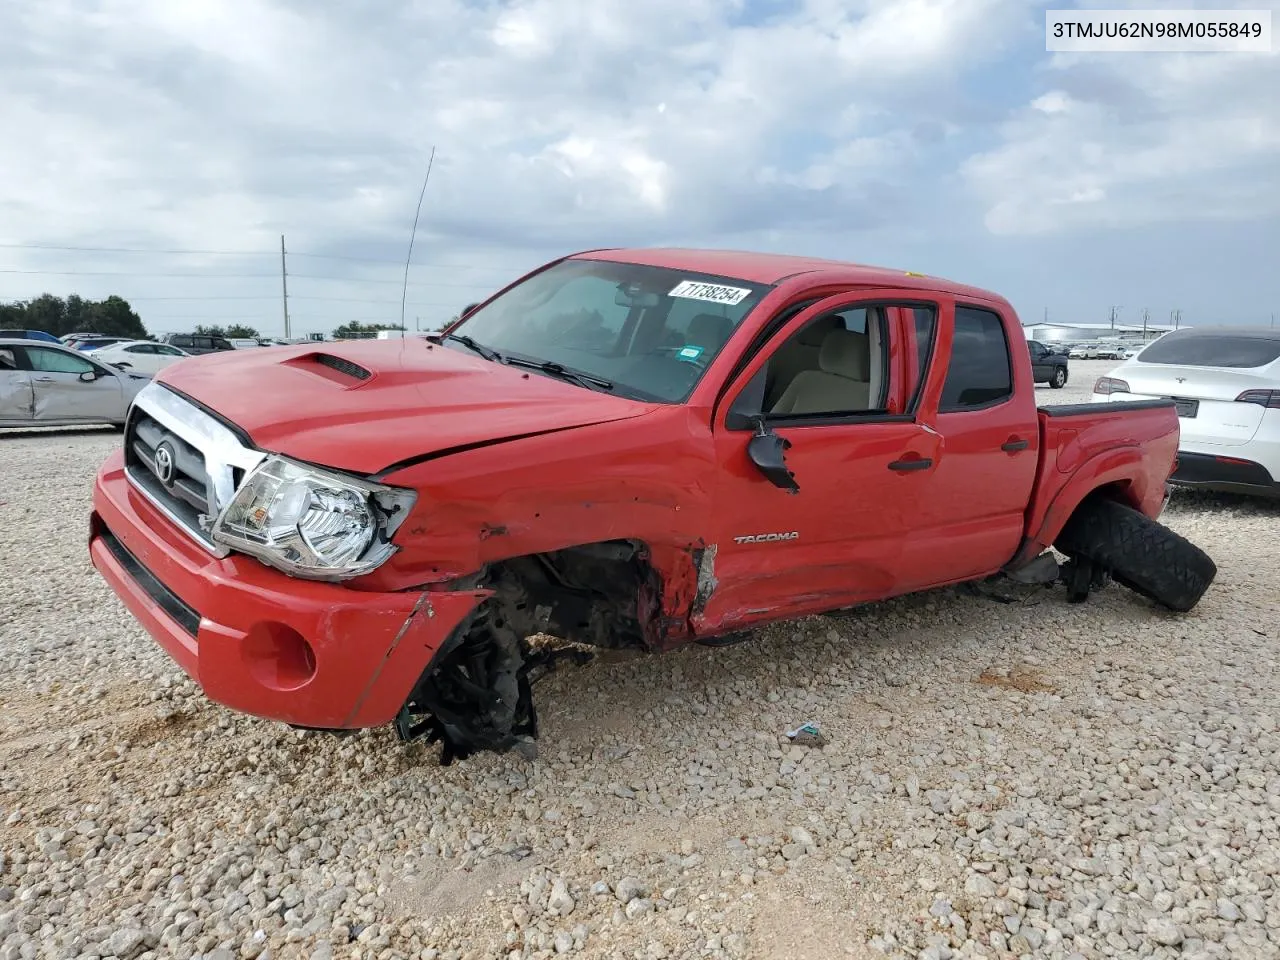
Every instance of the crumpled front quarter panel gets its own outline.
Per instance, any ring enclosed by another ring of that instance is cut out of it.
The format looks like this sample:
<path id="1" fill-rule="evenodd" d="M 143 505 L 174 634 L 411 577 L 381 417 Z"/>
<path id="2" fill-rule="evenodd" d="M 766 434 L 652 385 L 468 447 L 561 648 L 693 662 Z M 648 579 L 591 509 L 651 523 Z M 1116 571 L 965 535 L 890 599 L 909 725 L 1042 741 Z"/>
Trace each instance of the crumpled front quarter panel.
<path id="1" fill-rule="evenodd" d="M 706 420 L 690 407 L 672 407 L 622 423 L 602 424 L 453 454 L 409 467 L 386 477 L 386 482 L 417 489 L 419 499 L 395 538 L 401 550 L 367 581 L 373 589 L 397 589 L 464 576 L 493 561 L 601 541 L 632 539 L 643 541 L 653 549 L 652 561 L 668 584 L 663 597 L 681 595 L 691 599 L 696 574 L 690 556 L 711 529 L 710 502 L 715 466 Z"/>

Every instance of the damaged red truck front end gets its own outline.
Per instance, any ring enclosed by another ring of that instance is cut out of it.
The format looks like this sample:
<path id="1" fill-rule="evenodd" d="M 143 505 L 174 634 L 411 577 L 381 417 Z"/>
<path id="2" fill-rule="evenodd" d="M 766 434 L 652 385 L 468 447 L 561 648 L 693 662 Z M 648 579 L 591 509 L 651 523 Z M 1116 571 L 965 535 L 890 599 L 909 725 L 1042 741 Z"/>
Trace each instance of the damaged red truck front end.
<path id="1" fill-rule="evenodd" d="M 1189 610 L 1213 579 L 1212 561 L 1157 523 L 1178 438 L 1173 404 L 1154 402 L 1037 409 L 1027 353 L 1013 308 L 991 293 L 914 274 L 818 260 L 711 251 L 594 251 L 554 261 L 503 290 L 435 338 L 313 344 L 193 358 L 167 368 L 133 403 L 122 447 L 100 467 L 89 538 L 93 562 L 136 618 L 213 700 L 240 711 L 309 728 L 344 730 L 394 723 L 401 736 L 441 741 L 445 761 L 482 749 L 528 749 L 538 732 L 530 685 L 559 659 L 592 648 L 666 649 L 683 641 L 717 639 L 762 624 L 1027 567 L 1053 543 L 1071 557 L 1076 594 L 1111 573 L 1166 606 Z M 1096 534 L 1103 515 L 1190 552 L 1190 580 L 1146 575 Z"/>

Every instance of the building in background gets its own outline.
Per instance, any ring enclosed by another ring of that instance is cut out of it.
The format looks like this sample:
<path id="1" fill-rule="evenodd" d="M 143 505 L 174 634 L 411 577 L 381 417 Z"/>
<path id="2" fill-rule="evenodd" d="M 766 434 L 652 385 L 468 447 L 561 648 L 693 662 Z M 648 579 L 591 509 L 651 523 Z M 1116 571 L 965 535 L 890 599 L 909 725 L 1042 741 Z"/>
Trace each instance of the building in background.
<path id="1" fill-rule="evenodd" d="M 1143 342 L 1152 340 L 1174 329 L 1171 325 L 1150 324 L 1146 325 L 1098 323 L 1054 323 L 1039 322 L 1023 325 L 1026 338 L 1048 343 L 1071 344 L 1101 340 L 1117 339 L 1128 342 Z"/>

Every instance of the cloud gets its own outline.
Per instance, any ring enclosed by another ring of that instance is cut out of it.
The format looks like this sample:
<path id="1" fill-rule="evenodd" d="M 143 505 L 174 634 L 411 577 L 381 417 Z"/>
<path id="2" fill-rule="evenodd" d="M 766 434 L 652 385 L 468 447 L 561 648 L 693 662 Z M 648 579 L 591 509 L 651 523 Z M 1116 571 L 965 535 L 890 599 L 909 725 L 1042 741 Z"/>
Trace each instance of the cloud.
<path id="1" fill-rule="evenodd" d="M 1087 229 L 1119 229 L 1160 223 L 1273 218 L 1280 212 L 1280 51 L 1269 54 L 1126 54 L 1058 55 L 1048 62 L 1043 75 L 1054 85 L 1013 115 L 1003 127 L 1000 143 L 971 157 L 962 168 L 969 183 L 987 203 L 985 225 L 996 233 L 1025 235 Z"/>
<path id="2" fill-rule="evenodd" d="M 1275 58 L 1199 57 L 1050 58 L 1043 52 L 1043 8 L 1026 0 L 374 0 L 359 4 L 309 0 L 46 0 L 0 7 L 0 242 L 23 245 L 0 248 L 3 268 L 79 275 L 0 273 L 0 300 L 51 291 L 129 295 L 154 330 L 181 329 L 197 317 L 254 320 L 261 329 L 278 329 L 280 234 L 289 245 L 291 312 L 302 329 L 329 329 L 346 319 L 397 319 L 403 256 L 429 151 L 437 148 L 415 251 L 409 310 L 435 321 L 552 256 L 577 248 L 629 244 L 765 245 L 839 256 L 901 253 L 937 273 L 988 239 L 1210 217 L 1274 215 L 1275 181 Z M 32 245 L 258 252 L 253 256 L 40 250 Z"/>

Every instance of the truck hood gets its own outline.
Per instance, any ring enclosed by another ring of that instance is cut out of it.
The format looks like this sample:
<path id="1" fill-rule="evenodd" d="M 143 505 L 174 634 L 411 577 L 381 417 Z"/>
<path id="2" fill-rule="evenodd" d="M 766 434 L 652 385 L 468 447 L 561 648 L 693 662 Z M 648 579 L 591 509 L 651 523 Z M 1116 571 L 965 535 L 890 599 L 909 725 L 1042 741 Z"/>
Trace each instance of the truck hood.
<path id="1" fill-rule="evenodd" d="M 394 341 L 363 341 L 249 349 L 193 357 L 162 370 L 154 379 L 178 391 L 240 428 L 259 448 L 316 464 L 362 474 L 376 474 L 395 464 L 467 447 L 634 417 L 653 411 L 654 405 L 590 390 L 531 371 L 488 361 L 459 349 L 431 344 L 417 337 Z"/>

